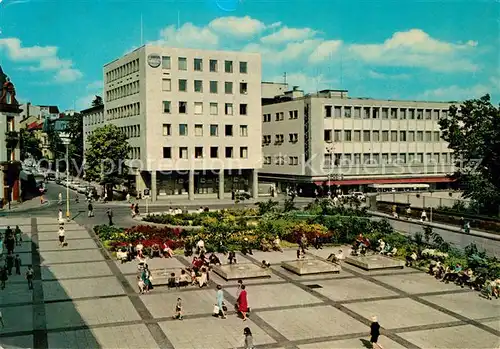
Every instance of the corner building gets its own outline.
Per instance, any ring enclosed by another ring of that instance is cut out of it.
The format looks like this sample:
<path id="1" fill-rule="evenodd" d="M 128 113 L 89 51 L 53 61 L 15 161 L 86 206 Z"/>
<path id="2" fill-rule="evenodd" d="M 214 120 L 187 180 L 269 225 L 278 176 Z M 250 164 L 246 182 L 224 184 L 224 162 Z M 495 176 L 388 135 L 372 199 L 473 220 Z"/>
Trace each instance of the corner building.
<path id="1" fill-rule="evenodd" d="M 366 98 L 349 97 L 347 90 L 328 90 L 306 95 L 297 88 L 276 96 L 263 96 L 263 167 L 259 176 L 262 182 L 275 183 L 281 191 L 290 186 L 299 186 L 306 195 L 318 190 L 365 190 L 370 184 L 389 186 L 395 184 L 410 186 L 415 183 L 428 184 L 433 188 L 448 187 L 450 180 L 447 175 L 454 172 L 452 152 L 442 138 L 438 122 L 439 118 L 446 116 L 451 103 L 414 101 L 379 100 Z M 268 82 L 265 91 L 278 91 Z"/>
<path id="2" fill-rule="evenodd" d="M 104 106 L 105 123 L 111 123 L 123 129 L 128 136 L 132 151 L 129 164 L 134 176 L 136 190 L 141 192 L 146 188 L 150 188 L 153 201 L 163 198 L 186 197 L 193 201 L 196 197 L 219 198 L 230 197 L 231 190 L 245 190 L 255 196 L 259 192 L 257 179 L 262 157 L 260 140 L 262 136 L 261 77 L 261 55 L 249 53 L 172 48 L 146 45 L 104 66 Z"/>

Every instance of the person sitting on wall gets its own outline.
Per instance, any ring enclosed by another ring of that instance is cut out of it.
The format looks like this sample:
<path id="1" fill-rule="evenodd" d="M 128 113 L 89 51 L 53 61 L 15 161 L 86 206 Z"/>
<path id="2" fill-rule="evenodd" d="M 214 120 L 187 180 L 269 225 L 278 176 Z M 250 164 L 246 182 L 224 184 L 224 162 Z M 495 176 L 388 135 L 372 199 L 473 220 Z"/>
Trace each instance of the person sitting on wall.
<path id="1" fill-rule="evenodd" d="M 151 258 L 157 257 L 161 257 L 160 245 L 156 244 L 156 243 L 152 245 L 151 250 Z"/>
<path id="2" fill-rule="evenodd" d="M 231 264 L 236 264 L 237 262 L 236 255 L 234 251 L 230 251 L 228 255 L 228 262 L 231 266 Z"/>
<path id="3" fill-rule="evenodd" d="M 261 264 L 262 268 L 270 268 L 271 264 L 269 261 L 263 260 Z"/>
<path id="4" fill-rule="evenodd" d="M 173 251 L 170 247 L 166 241 L 164 241 L 163 244 L 162 248 L 163 250 L 163 257 L 168 258 L 172 258 L 173 256 Z"/>
<path id="5" fill-rule="evenodd" d="M 260 243 L 260 247 L 261 251 L 266 252 L 267 252 L 271 251 L 272 247 L 270 243 L 266 240 L 268 239 L 262 239 Z"/>
<path id="6" fill-rule="evenodd" d="M 249 239 L 245 237 L 243 241 L 241 249 L 241 253 L 244 255 L 249 254 L 249 255 L 253 255 L 253 253 L 250 244 L 248 240 Z"/>
<path id="7" fill-rule="evenodd" d="M 212 253 L 209 258 L 209 265 L 221 265 L 221 261 L 220 260 L 215 253 Z"/>
<path id="8" fill-rule="evenodd" d="M 272 247 L 274 251 L 278 251 L 283 252 L 283 250 L 281 246 L 281 242 L 279 236 L 276 236 L 274 240 L 273 241 Z"/>

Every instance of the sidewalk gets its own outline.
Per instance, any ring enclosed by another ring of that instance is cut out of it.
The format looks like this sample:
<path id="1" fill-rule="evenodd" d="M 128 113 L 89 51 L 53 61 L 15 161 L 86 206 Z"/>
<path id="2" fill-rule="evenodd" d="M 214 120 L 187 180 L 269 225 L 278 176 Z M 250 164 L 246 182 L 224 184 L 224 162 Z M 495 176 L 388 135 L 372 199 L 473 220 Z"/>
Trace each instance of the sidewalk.
<path id="1" fill-rule="evenodd" d="M 2 208 L 0 209 L 0 213 L 16 212 L 25 211 L 38 208 L 50 206 L 52 203 L 50 200 L 46 200 L 43 205 L 41 204 L 40 203 L 40 197 L 35 197 L 31 199 L 21 203 L 17 202 L 11 202 L 11 206 L 10 210 L 8 204 L 7 204 Z"/>
<path id="2" fill-rule="evenodd" d="M 486 231 L 471 230 L 469 234 L 467 234 L 458 227 L 441 223 L 429 222 L 421 222 L 420 220 L 410 219 L 411 220 L 403 219 L 395 219 L 392 215 L 384 213 L 373 211 L 368 211 L 369 214 L 373 216 L 380 217 L 390 220 L 413 224 L 423 226 L 429 226 L 435 228 L 449 231 L 464 235 L 473 236 L 484 238 L 497 241 L 500 241 L 500 236 L 499 234 L 484 232 Z"/>

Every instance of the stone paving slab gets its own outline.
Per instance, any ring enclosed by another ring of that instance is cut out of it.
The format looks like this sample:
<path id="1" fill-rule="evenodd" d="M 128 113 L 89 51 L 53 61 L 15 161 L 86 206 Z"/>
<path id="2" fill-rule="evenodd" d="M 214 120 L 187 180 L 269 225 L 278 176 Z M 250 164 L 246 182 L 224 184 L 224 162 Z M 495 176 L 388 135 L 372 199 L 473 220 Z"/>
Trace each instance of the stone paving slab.
<path id="1" fill-rule="evenodd" d="M 465 293 L 422 297 L 423 299 L 445 308 L 459 314 L 471 319 L 479 319 L 488 317 L 499 316 L 500 312 L 500 302 L 496 301 L 489 301 L 481 297 L 479 297 L 477 292 L 471 292 L 473 291 Z"/>
<path id="2" fill-rule="evenodd" d="M 68 244 L 64 249 L 66 251 L 70 250 L 93 249 L 97 249 L 99 248 L 93 239 L 87 238 L 89 239 L 80 239 L 76 240 L 67 238 Z M 53 241 L 40 241 L 38 245 L 39 245 L 39 251 L 49 251 L 60 250 L 58 243 Z"/>
<path id="3" fill-rule="evenodd" d="M 275 341 L 261 329 L 250 320 L 244 322 L 239 319 L 228 318 L 224 320 L 211 317 L 202 319 L 192 319 L 180 321 L 159 322 L 160 327 L 172 343 L 175 349 L 232 349 L 244 346 L 244 340 L 243 329 L 247 326 L 251 328 L 254 340 L 254 344 L 257 348 L 261 345 L 275 343 Z"/>
<path id="4" fill-rule="evenodd" d="M 231 280 L 235 281 L 240 280 L 260 278 L 269 278 L 271 273 L 269 269 L 262 267 L 253 263 L 239 263 L 231 265 L 227 264 L 218 266 L 213 266 L 212 274 L 216 274 L 224 279 L 229 281 Z"/>
<path id="5" fill-rule="evenodd" d="M 54 223 L 56 224 L 47 224 L 43 225 L 39 224 L 37 225 L 38 231 L 38 233 L 43 234 L 52 232 L 56 231 L 57 232 L 60 226 L 58 223 Z M 66 232 L 71 233 L 78 231 L 85 231 L 88 233 L 85 229 L 80 226 L 76 224 L 70 224 L 66 223 L 63 225 Z"/>
<path id="6" fill-rule="evenodd" d="M 13 278 L 9 276 L 9 279 L 4 290 L 0 290 L 0 305 L 4 305 L 20 303 L 31 303 L 33 298 L 33 291 L 28 289 L 27 283 L 13 283 L 11 282 Z M 21 276 L 18 276 L 17 281 L 21 281 L 23 280 Z"/>
<path id="7" fill-rule="evenodd" d="M 343 340 L 335 341 L 321 342 L 302 345 L 297 346 L 301 349 L 353 349 L 366 348 L 365 344 L 370 345 L 369 348 L 371 348 L 371 344 L 369 343 L 370 337 L 368 328 L 368 333 L 364 338 Z M 384 336 L 380 336 L 378 342 L 383 348 L 398 349 L 405 349 L 405 347 Z M 364 340 L 365 342 L 361 341 Z"/>
<path id="8" fill-rule="evenodd" d="M 285 249 L 283 253 L 277 252 L 271 252 L 253 251 L 253 255 L 249 256 L 253 258 L 260 263 L 263 259 L 267 261 L 273 265 L 280 266 L 281 262 L 286 261 L 291 261 L 297 259 L 296 254 L 296 250 L 290 249 Z"/>
<path id="9" fill-rule="evenodd" d="M 114 326 L 113 327 L 97 328 L 86 330 L 69 331 L 65 332 L 49 333 L 48 336 L 49 348 L 55 348 L 89 349 L 93 348 L 106 349 L 127 348 L 132 349 L 143 348 L 154 349 L 159 348 L 152 337 L 150 332 L 144 324 L 138 325 Z"/>
<path id="10" fill-rule="evenodd" d="M 48 265 L 56 263 L 63 263 L 86 262 L 93 262 L 97 261 L 104 260 L 104 258 L 99 250 L 64 250 L 66 249 L 61 247 L 59 251 L 40 251 L 40 257 L 42 262 L 41 265 Z"/>
<path id="11" fill-rule="evenodd" d="M 288 284 L 276 284 L 274 285 L 266 285 L 250 286 L 246 288 L 249 306 L 253 309 L 264 309 L 272 307 L 299 305 L 304 305 L 317 303 L 321 303 L 321 300 L 294 285 Z M 236 298 L 236 288 L 231 288 L 227 290 L 232 296 Z"/>
<path id="12" fill-rule="evenodd" d="M 491 321 L 485 322 L 483 323 L 487 326 L 500 332 L 500 317 L 499 319 Z"/>
<path id="13" fill-rule="evenodd" d="M 356 333 L 369 332 L 369 328 L 365 325 L 349 316 L 337 309 L 331 306 L 318 306 L 314 307 L 270 311 L 259 311 L 258 315 L 269 324 L 289 340 L 303 340 L 334 335 L 340 335 Z"/>
<path id="14" fill-rule="evenodd" d="M 31 335 L 25 335 L 27 336 L 6 337 L 0 338 L 0 348 L 9 349 L 30 348 L 34 347 L 33 346 L 33 336 Z"/>
<path id="15" fill-rule="evenodd" d="M 14 250 L 14 254 L 19 253 L 31 253 L 32 248 L 31 241 L 29 240 L 26 241 L 22 240 L 24 241 L 20 244 L 22 245 L 16 245 Z"/>
<path id="16" fill-rule="evenodd" d="M 148 264 L 150 270 L 153 271 L 159 269 L 177 269 L 180 274 L 180 270 L 186 268 L 183 264 L 175 258 L 154 258 L 152 259 L 146 259 L 146 263 Z M 130 262 L 125 263 L 121 263 L 120 261 L 115 260 L 115 263 L 120 270 L 124 274 L 136 274 L 138 270 L 137 265 L 138 267 L 138 261 L 134 260 Z"/>
<path id="17" fill-rule="evenodd" d="M 108 277 L 98 277 L 80 280 L 78 279 L 67 280 L 47 281 L 43 282 L 44 297 L 45 301 L 62 300 L 95 297 L 101 297 L 115 295 L 124 295 L 125 291 L 114 275 Z"/>
<path id="18" fill-rule="evenodd" d="M 316 288 L 315 291 L 329 298 L 334 301 L 344 301 L 362 299 L 372 299 L 390 296 L 395 296 L 398 294 L 383 287 L 368 281 L 358 278 L 353 278 L 351 279 L 329 280 L 314 282 L 324 288 Z"/>
<path id="19" fill-rule="evenodd" d="M 175 307 L 178 297 L 182 299 L 185 315 L 192 315 L 211 314 L 215 303 L 216 303 L 216 291 L 213 289 L 201 289 L 196 291 L 184 292 L 179 292 L 175 290 L 171 290 L 171 292 L 161 293 L 152 293 L 139 296 L 154 318 L 158 318 L 169 317 L 175 314 Z"/>
<path id="20" fill-rule="evenodd" d="M 482 349 L 498 349 L 500 344 L 500 339 L 496 336 L 471 325 L 467 325 L 463 326 L 458 326 L 427 330 L 402 333 L 398 334 L 401 337 L 422 348 L 429 349 L 469 349 L 473 348 Z"/>
<path id="21" fill-rule="evenodd" d="M 64 264 L 45 266 L 41 266 L 42 279 L 47 280 L 56 279 L 79 278 L 92 277 L 107 276 L 112 275 L 112 273 L 106 262 L 101 262 L 78 263 L 74 264 Z"/>
<path id="22" fill-rule="evenodd" d="M 353 277 L 353 274 L 349 273 L 342 266 L 342 270 L 338 273 L 320 274 L 302 275 L 298 275 L 287 270 L 281 267 L 281 265 L 274 265 L 276 266 L 271 266 L 271 268 L 282 275 L 286 276 L 286 277 L 295 281 L 301 281 L 299 282 L 305 281 L 309 282 L 309 280 L 338 279 L 349 277 Z"/>
<path id="23" fill-rule="evenodd" d="M 346 256 L 345 263 L 350 264 L 365 270 L 376 270 L 398 268 L 403 268 L 405 263 L 398 259 L 385 256 L 377 254 L 373 255 L 359 256 Z"/>
<path id="24" fill-rule="evenodd" d="M 22 252 L 16 253 L 18 252 L 14 251 L 14 254 L 19 254 L 19 256 L 21 259 L 21 265 L 23 266 L 27 266 L 32 264 L 32 256 L 31 252 Z M 16 268 L 13 268 L 13 273 L 15 269 Z M 4 252 L 4 258 L 6 254 Z"/>
<path id="25" fill-rule="evenodd" d="M 113 298 L 75 301 L 71 302 L 62 302 L 45 304 L 47 323 L 47 328 L 51 329 L 87 325 L 95 325 L 140 320 L 140 317 L 128 297 L 117 297 Z"/>
<path id="26" fill-rule="evenodd" d="M 277 276 L 273 273 L 270 273 L 270 277 L 265 278 L 247 279 L 243 280 L 245 285 L 259 284 L 272 283 L 281 282 L 285 282 L 285 280 Z M 215 284 L 220 285 L 227 287 L 237 287 L 237 280 L 225 280 L 214 272 L 210 272 L 210 280 L 214 282 Z"/>
<path id="27" fill-rule="evenodd" d="M 338 274 L 341 270 L 340 265 L 320 260 L 301 260 L 283 261 L 281 264 L 282 268 L 301 276 L 306 275 L 322 275 L 336 273 Z"/>
<path id="28" fill-rule="evenodd" d="M 70 244 L 72 239 L 86 239 L 90 238 L 90 236 L 88 232 L 84 230 L 77 230 L 73 231 L 65 231 L 65 234 L 66 240 L 70 241 Z M 58 244 L 58 228 L 56 228 L 56 229 L 49 232 L 41 233 L 38 234 L 38 237 L 39 241 L 54 241 Z"/>
<path id="29" fill-rule="evenodd" d="M 457 319 L 432 308 L 417 302 L 408 298 L 384 300 L 376 300 L 356 303 L 346 304 L 345 307 L 357 313 L 368 320 L 375 314 L 378 318 L 379 322 L 381 326 L 389 329 L 445 323 L 457 321 Z"/>
<path id="30" fill-rule="evenodd" d="M 426 293 L 455 290 L 459 289 L 454 283 L 446 284 L 436 280 L 433 276 L 422 273 L 415 273 L 402 276 L 401 275 L 385 276 L 377 276 L 374 278 L 386 284 L 399 289 L 407 293 L 413 294 Z"/>
<path id="31" fill-rule="evenodd" d="M 33 330 L 33 310 L 31 305 L 24 305 L 26 306 L 6 307 L 1 309 L 3 317 L 5 327 L 1 329 L 1 333 L 13 333 L 18 332 L 29 331 Z M 0 341 L 4 339 L 0 338 Z"/>

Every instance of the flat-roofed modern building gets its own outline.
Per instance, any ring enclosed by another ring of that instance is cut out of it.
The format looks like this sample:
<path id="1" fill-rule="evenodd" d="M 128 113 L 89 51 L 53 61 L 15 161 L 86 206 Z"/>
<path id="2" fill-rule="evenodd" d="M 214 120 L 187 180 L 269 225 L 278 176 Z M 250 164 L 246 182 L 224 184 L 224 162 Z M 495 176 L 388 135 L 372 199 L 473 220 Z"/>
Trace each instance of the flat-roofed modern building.
<path id="1" fill-rule="evenodd" d="M 260 181 L 276 183 L 281 190 L 288 186 L 297 184 L 306 191 L 322 188 L 360 189 L 369 184 L 414 183 L 428 183 L 434 186 L 449 182 L 447 175 L 453 172 L 452 155 L 441 135 L 437 119 L 447 114 L 451 103 L 385 100 L 349 97 L 346 90 L 327 90 L 307 95 L 296 88 L 277 97 L 272 101 L 267 100 L 263 106 L 262 144 L 263 148 L 263 167 L 260 173 Z"/>
<path id="2" fill-rule="evenodd" d="M 254 195 L 258 193 L 257 173 L 262 161 L 261 139 L 262 135 L 261 108 L 261 59 L 259 54 L 235 52 L 172 48 L 146 45 L 104 66 L 104 122 L 114 124 L 126 130 L 132 150 L 130 165 L 135 174 L 135 185 L 138 192 L 150 187 L 153 200 L 158 196 L 165 197 L 185 196 L 192 200 L 197 196 L 224 198 L 225 194 L 237 190 L 247 190 Z"/>

